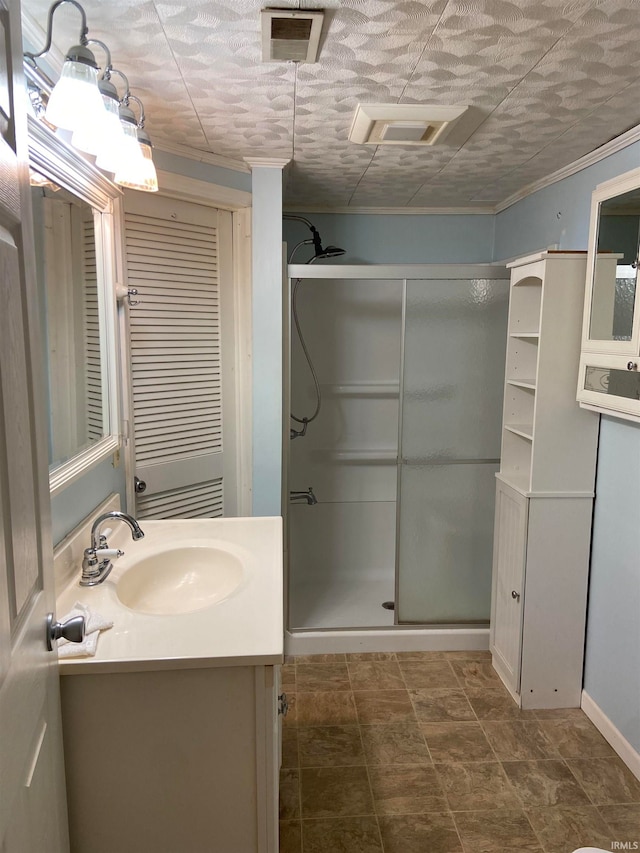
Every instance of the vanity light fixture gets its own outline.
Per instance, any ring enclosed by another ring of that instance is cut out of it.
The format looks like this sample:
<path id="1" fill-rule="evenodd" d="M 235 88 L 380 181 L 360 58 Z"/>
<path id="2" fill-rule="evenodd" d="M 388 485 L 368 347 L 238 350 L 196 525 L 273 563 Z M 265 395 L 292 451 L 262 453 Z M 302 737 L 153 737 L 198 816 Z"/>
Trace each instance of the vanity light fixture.
<path id="1" fill-rule="evenodd" d="M 96 157 L 96 167 L 115 175 L 115 182 L 132 189 L 144 191 L 157 191 L 158 187 L 156 172 L 151 153 L 151 141 L 144 128 L 144 110 L 141 102 L 130 93 L 128 80 L 125 75 L 113 68 L 109 49 L 103 42 L 89 38 L 85 11 L 77 0 L 56 0 L 48 10 L 46 43 L 41 52 L 24 52 L 25 70 L 29 83 L 29 95 L 34 113 L 52 127 L 72 132 L 71 144 L 79 150 Z M 36 60 L 49 52 L 52 46 L 53 17 L 57 8 L 70 2 L 81 14 L 80 43 L 70 48 L 66 55 L 60 78 L 55 85 L 37 65 Z M 107 61 L 102 76 L 98 81 L 99 67 L 89 45 L 99 45 L 105 52 Z M 115 73 L 124 79 L 126 87 L 125 94 L 121 100 L 111 78 Z M 141 109 L 139 121 L 129 106 L 130 100 L 136 101 Z"/>

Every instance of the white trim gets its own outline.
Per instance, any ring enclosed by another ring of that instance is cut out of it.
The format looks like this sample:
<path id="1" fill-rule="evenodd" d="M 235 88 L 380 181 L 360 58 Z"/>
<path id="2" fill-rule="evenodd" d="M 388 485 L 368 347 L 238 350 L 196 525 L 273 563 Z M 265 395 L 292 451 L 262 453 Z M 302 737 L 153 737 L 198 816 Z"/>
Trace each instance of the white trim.
<path id="1" fill-rule="evenodd" d="M 291 158 L 269 158 L 245 157 L 243 159 L 251 169 L 258 168 L 277 168 L 284 169 L 287 164 L 291 162 Z"/>
<path id="2" fill-rule="evenodd" d="M 251 234 L 252 212 L 249 207 L 233 213 L 233 288 L 235 300 L 234 311 L 236 326 L 236 349 L 235 356 L 236 390 L 235 401 L 236 435 L 237 485 L 238 512 L 240 516 L 250 516 L 252 501 L 252 243 Z"/>
<path id="3" fill-rule="evenodd" d="M 76 480 L 94 466 L 120 448 L 120 437 L 116 435 L 110 435 L 75 456 L 70 460 L 54 469 L 49 478 L 51 497 Z"/>
<path id="4" fill-rule="evenodd" d="M 307 264 L 290 264 L 287 269 L 288 276 L 292 278 L 313 279 L 410 279 L 453 280 L 462 278 L 495 279 L 509 279 L 509 274 L 504 266 L 495 264 L 405 264 L 337 265 L 311 266 Z"/>
<path id="5" fill-rule="evenodd" d="M 422 628 L 414 626 L 407 627 L 395 625 L 387 628 L 347 630 L 303 631 L 294 629 L 285 633 L 285 654 L 304 654 L 373 652 L 378 651 L 418 651 L 487 650 L 489 646 L 489 628 Z"/>
<path id="6" fill-rule="evenodd" d="M 225 210 L 237 210 L 251 206 L 252 193 L 179 175 L 175 173 L 158 170 L 159 192 L 164 196 L 184 201 L 204 204 Z"/>
<path id="7" fill-rule="evenodd" d="M 635 776 L 640 780 L 640 753 L 634 748 L 586 691 L 582 690 L 581 707 L 586 715 L 596 727 Z"/>
<path id="8" fill-rule="evenodd" d="M 215 166 L 246 174 L 250 174 L 250 169 L 244 162 L 206 151 L 179 144 L 162 140 L 154 145 L 154 150 L 160 151 L 167 154 L 176 156 L 193 161 Z"/>
<path id="9" fill-rule="evenodd" d="M 369 207 L 349 206 L 333 207 L 308 205 L 304 206 L 296 205 L 288 205 L 283 212 L 300 213 L 354 214 L 367 215 L 488 215 L 494 215 L 495 211 L 494 207 L 490 206 L 458 207 L 416 207 L 412 208 L 406 207 L 399 208 L 391 207 Z"/>
<path id="10" fill-rule="evenodd" d="M 546 187 L 556 183 L 593 165 L 640 140 L 640 124 L 636 126 L 589 153 L 545 177 L 526 186 L 503 201 L 495 205 L 493 209 L 494 213 L 499 213 L 524 198 Z"/>

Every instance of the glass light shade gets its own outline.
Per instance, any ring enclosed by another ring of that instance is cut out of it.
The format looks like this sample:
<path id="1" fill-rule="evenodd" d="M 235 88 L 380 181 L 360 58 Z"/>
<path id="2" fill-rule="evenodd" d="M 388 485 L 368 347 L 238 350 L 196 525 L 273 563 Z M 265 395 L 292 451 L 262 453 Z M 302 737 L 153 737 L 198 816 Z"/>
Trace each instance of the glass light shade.
<path id="1" fill-rule="evenodd" d="M 84 123 L 75 130 L 71 139 L 72 145 L 82 151 L 98 156 L 104 150 L 109 150 L 121 146 L 124 139 L 124 134 L 120 121 L 118 111 L 119 104 L 117 100 L 103 93 L 101 94 L 104 107 L 104 111 L 99 120 L 92 124 Z"/>
<path id="2" fill-rule="evenodd" d="M 64 63 L 60 79 L 51 92 L 44 118 L 57 128 L 74 131 L 82 124 L 90 126 L 99 122 L 105 110 L 98 86 L 98 69 L 88 64 L 67 59 Z"/>
<path id="3" fill-rule="evenodd" d="M 122 123 L 126 138 L 127 152 L 115 174 L 114 182 L 125 187 L 145 191 L 157 191 L 157 179 L 152 159 L 147 157 L 143 151 L 143 146 L 138 142 L 136 126 L 124 121 Z M 150 146 L 146 145 L 144 147 L 148 149 L 150 155 Z"/>

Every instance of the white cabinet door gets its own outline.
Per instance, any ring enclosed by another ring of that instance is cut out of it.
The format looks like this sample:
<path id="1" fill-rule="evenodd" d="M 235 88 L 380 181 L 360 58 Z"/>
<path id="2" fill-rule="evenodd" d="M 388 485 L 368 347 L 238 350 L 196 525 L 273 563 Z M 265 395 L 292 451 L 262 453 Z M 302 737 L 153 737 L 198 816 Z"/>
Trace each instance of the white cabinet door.
<path id="1" fill-rule="evenodd" d="M 519 692 L 522 637 L 522 619 L 524 604 L 524 583 L 528 513 L 528 499 L 498 480 L 496 498 L 493 579 L 493 599 L 491 629 L 491 648 L 494 665 L 509 688 L 515 692 Z"/>

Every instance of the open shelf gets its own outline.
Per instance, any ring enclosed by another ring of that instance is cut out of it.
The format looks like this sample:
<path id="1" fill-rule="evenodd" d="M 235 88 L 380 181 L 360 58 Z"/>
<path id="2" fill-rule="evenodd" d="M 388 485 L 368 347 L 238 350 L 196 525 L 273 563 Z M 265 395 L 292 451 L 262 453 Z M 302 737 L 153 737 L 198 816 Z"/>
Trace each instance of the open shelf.
<path id="1" fill-rule="evenodd" d="M 511 332 L 508 336 L 514 338 L 529 339 L 533 339 L 537 340 L 540 336 L 539 333 L 521 332 Z"/>
<path id="2" fill-rule="evenodd" d="M 531 383 L 517 381 L 515 380 L 507 380 L 506 384 L 514 387 L 519 388 L 535 391 L 536 389 L 536 385 Z"/>
<path id="3" fill-rule="evenodd" d="M 510 338 L 507 353 L 506 378 L 508 382 L 517 383 L 521 386 L 535 386 L 537 377 L 538 343 L 537 338 L 515 336 Z"/>
<path id="4" fill-rule="evenodd" d="M 530 441 L 533 441 L 533 424 L 529 423 L 525 424 L 515 424 L 505 423 L 504 428 L 509 431 Z"/>

